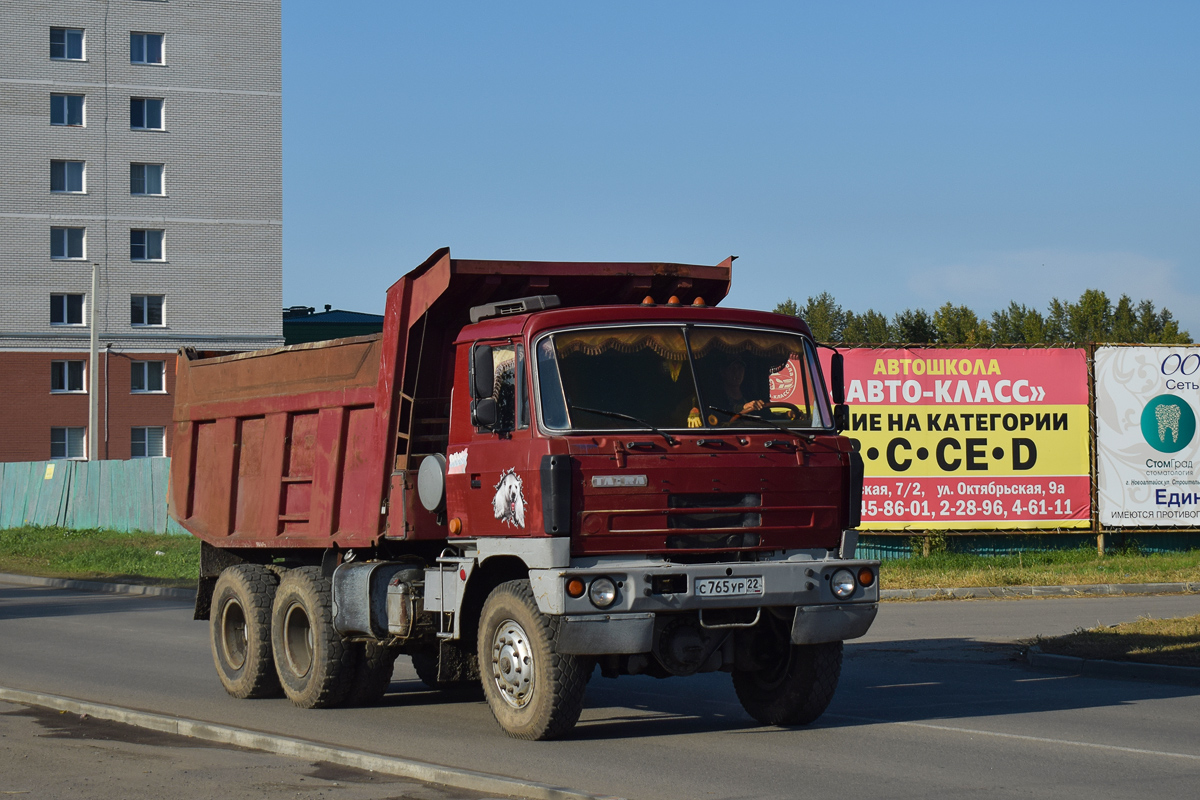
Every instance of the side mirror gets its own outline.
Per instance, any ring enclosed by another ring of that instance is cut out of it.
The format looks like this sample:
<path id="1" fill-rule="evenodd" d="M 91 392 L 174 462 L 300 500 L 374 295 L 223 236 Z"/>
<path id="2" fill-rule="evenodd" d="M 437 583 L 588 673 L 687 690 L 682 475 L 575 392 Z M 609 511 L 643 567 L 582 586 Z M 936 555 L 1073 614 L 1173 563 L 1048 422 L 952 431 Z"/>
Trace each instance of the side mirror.
<path id="1" fill-rule="evenodd" d="M 490 429 L 494 428 L 498 420 L 498 407 L 495 399 L 491 397 L 487 397 L 474 401 L 472 405 L 472 423 L 475 427 L 480 428 Z"/>
<path id="2" fill-rule="evenodd" d="M 839 352 L 834 352 L 831 358 L 830 378 L 832 397 L 835 405 L 840 405 L 845 403 L 844 367 L 844 356 Z"/>
<path id="3" fill-rule="evenodd" d="M 472 359 L 472 396 L 476 399 L 492 397 L 494 384 L 494 372 L 493 353 L 491 347 L 484 345 L 478 345 L 473 348 Z"/>
<path id="4" fill-rule="evenodd" d="M 833 410 L 833 419 L 835 430 L 840 433 L 850 428 L 850 415 L 849 406 L 845 404 L 836 404 Z"/>

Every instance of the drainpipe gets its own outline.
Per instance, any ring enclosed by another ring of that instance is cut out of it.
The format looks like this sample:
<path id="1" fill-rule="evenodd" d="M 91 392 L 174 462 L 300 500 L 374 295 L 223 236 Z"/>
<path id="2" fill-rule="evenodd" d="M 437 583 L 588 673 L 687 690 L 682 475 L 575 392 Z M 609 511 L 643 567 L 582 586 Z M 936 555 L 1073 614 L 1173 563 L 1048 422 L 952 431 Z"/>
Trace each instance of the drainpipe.
<path id="1" fill-rule="evenodd" d="M 109 459 L 109 398 L 110 394 L 109 389 L 109 361 L 111 356 L 112 342 L 106 343 L 104 373 L 105 416 L 104 423 L 104 455 L 105 459 Z"/>

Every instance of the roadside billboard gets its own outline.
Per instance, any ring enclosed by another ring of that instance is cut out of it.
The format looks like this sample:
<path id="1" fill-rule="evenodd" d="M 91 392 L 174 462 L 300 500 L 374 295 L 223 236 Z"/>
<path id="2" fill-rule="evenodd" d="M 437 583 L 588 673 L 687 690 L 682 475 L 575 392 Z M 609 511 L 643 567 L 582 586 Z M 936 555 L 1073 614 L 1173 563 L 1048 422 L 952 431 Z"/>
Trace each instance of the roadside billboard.
<path id="1" fill-rule="evenodd" d="M 972 529 L 981 530 L 1090 528 L 1091 498 L 1087 361 L 1084 349 L 843 348 L 851 426 L 845 434 L 860 441 L 866 472 L 861 527 L 870 530 Z"/>
<path id="2" fill-rule="evenodd" d="M 1109 527 L 1195 526 L 1200 518 L 1200 440 L 1195 433 L 1200 412 L 1200 347 L 1126 347 L 1104 346 L 1096 348 L 1095 367 L 1099 522 Z"/>

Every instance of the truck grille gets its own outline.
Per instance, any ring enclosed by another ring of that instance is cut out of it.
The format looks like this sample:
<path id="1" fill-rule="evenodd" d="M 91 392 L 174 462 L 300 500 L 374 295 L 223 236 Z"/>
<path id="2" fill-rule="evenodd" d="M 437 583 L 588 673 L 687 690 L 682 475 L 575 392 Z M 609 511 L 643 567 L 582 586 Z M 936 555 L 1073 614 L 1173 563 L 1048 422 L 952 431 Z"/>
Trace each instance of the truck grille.
<path id="1" fill-rule="evenodd" d="M 668 499 L 668 509 L 693 510 L 692 513 L 668 513 L 668 529 L 701 529 L 718 530 L 761 527 L 762 523 L 761 513 L 762 495 L 754 493 L 721 493 L 697 494 L 671 494 Z M 725 546 L 715 542 L 711 544 L 676 545 L 680 547 L 716 547 Z M 727 536 L 699 537 L 726 540 Z M 689 539 L 698 537 L 671 537 Z"/>

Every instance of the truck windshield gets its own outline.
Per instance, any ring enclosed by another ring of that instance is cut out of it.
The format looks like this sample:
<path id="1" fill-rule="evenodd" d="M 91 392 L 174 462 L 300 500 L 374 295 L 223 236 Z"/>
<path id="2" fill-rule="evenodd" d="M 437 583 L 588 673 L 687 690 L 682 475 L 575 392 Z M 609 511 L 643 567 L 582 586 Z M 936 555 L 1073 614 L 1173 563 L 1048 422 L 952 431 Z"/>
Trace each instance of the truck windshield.
<path id="1" fill-rule="evenodd" d="M 831 423 L 827 402 L 815 379 L 813 346 L 799 335 L 746 328 L 705 326 L 640 326 L 564 331 L 545 336 L 535 344 L 542 418 L 547 429 L 564 430 L 739 428 L 827 428 Z"/>

